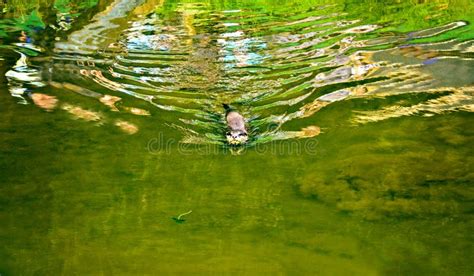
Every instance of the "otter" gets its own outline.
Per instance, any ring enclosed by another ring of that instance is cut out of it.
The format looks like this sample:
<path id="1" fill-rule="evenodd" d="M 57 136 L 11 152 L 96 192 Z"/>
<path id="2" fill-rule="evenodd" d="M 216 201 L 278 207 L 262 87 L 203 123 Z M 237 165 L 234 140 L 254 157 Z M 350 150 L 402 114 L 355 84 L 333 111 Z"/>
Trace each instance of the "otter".
<path id="1" fill-rule="evenodd" d="M 237 145 L 244 144 L 248 139 L 248 134 L 245 125 L 245 119 L 241 114 L 234 110 L 227 104 L 222 104 L 226 112 L 226 119 L 228 130 L 226 133 L 227 142 L 231 145 Z"/>

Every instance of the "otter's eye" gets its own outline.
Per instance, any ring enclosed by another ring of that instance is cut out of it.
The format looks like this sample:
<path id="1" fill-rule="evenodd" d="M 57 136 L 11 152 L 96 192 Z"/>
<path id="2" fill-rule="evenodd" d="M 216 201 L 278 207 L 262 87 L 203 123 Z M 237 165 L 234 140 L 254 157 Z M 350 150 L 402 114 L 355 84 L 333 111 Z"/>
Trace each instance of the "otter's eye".
<path id="1" fill-rule="evenodd" d="M 230 132 L 226 132 L 226 136 L 231 136 L 231 133 Z"/>
<path id="2" fill-rule="evenodd" d="M 239 136 L 247 136 L 247 133 L 240 133 Z"/>

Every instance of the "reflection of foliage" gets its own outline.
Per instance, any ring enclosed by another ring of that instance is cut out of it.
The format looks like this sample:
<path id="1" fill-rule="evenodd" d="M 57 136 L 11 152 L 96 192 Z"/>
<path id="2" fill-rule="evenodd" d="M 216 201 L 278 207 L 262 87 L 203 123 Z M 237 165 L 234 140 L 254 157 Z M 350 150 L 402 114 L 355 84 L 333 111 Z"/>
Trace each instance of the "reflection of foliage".
<path id="1" fill-rule="evenodd" d="M 458 1 L 454 4 L 447 1 L 441 1 L 420 3 L 419 1 L 380 1 L 367 0 L 360 2 L 348 2 L 345 6 L 345 10 L 351 14 L 360 16 L 359 19 L 365 19 L 369 23 L 390 23 L 390 25 L 398 26 L 396 31 L 410 31 L 410 30 L 426 28 L 458 20 L 467 20 L 466 16 L 473 16 L 466 13 L 470 8 L 470 1 Z"/>
<path id="2" fill-rule="evenodd" d="M 472 1 L 464 0 L 453 2 L 444 0 L 440 1 L 417 1 L 413 0 L 405 1 L 376 1 L 372 0 L 356 1 L 339 0 L 335 1 L 314 0 L 286 1 L 259 0 L 255 1 L 221 1 L 210 0 L 199 3 L 203 7 L 210 7 L 215 10 L 257 10 L 263 13 L 267 13 L 269 18 L 281 16 L 286 19 L 301 16 L 305 17 L 304 13 L 312 12 L 321 7 L 333 5 L 337 8 L 330 8 L 325 11 L 328 14 L 334 11 L 338 11 L 347 12 L 346 18 L 360 20 L 366 24 L 388 24 L 385 28 L 380 29 L 379 32 L 391 32 L 406 33 L 412 31 L 428 28 L 445 24 L 449 22 L 463 20 L 471 22 L 474 18 L 474 9 L 472 9 Z M 176 11 L 178 6 L 196 2 L 192 0 L 183 0 L 181 1 L 165 1 L 164 5 L 157 12 L 170 16 Z M 473 37 L 474 27 L 470 26 L 459 31 L 452 32 L 446 39 L 450 37 L 456 37 L 461 40 L 466 40 Z M 250 23 L 249 18 L 246 23 Z M 253 22 L 257 24 L 262 22 Z"/>
<path id="3" fill-rule="evenodd" d="M 40 6 L 44 6 L 48 3 L 41 3 L 42 1 L 15 0 L 7 0 L 4 4 L 0 4 L 3 8 L 3 12 L 5 12 L 4 18 L 20 18 L 25 16 L 30 13 L 31 13 L 32 10 L 37 10 Z"/>
<path id="4" fill-rule="evenodd" d="M 56 9 L 61 13 L 68 13 L 72 16 L 78 16 L 80 15 L 79 11 L 91 8 L 97 5 L 98 1 L 99 0 L 85 0 L 81 1 L 61 0 L 56 0 L 54 4 L 55 9 Z"/>
<path id="5" fill-rule="evenodd" d="M 442 1 L 419 3 L 419 1 L 390 1 L 392 2 L 367 0 L 362 2 L 345 1 L 341 0 L 335 1 L 308 0 L 287 2 L 266 0 L 250 1 L 219 1 L 209 0 L 200 4 L 194 8 L 225 10 L 239 9 L 246 10 L 266 10 L 269 15 L 276 16 L 283 15 L 286 19 L 289 11 L 294 14 L 308 11 L 329 4 L 335 4 L 343 9 L 341 11 L 350 11 L 348 16 L 352 19 L 360 19 L 366 23 L 389 23 L 389 27 L 381 29 L 380 32 L 407 32 L 436 26 L 458 20 L 472 21 L 474 14 L 470 1 L 466 0 L 456 1 L 456 3 Z M 41 15 L 38 11 L 49 4 L 45 1 L 9 0 L 1 8 L 6 10 L 5 19 L 0 19 L 0 37 L 6 37 L 8 32 L 23 30 L 27 31 L 34 27 L 45 28 L 42 19 L 46 15 Z M 53 5 L 57 12 L 75 17 L 79 16 L 84 10 L 92 8 L 98 4 L 98 0 L 84 0 L 80 1 L 64 0 L 56 0 Z M 157 12 L 166 16 L 172 16 L 180 6 L 196 2 L 189 0 L 182 1 L 165 1 Z M 455 32 L 451 34 L 463 40 L 469 39 L 473 33 L 473 28 L 471 24 L 469 27 L 459 32 Z"/>
<path id="6" fill-rule="evenodd" d="M 45 26 L 40 14 L 34 9 L 30 14 L 13 19 L 8 19 L 0 20 L 0 37 L 7 37 L 9 32 L 26 31 L 31 30 L 39 28 L 44 28 Z"/>
<path id="7" fill-rule="evenodd" d="M 455 3 L 448 1 L 428 1 L 424 2 L 416 1 L 380 1 L 367 0 L 360 2 L 348 2 L 345 6 L 344 10 L 366 23 L 385 24 L 390 25 L 380 30 L 382 32 L 401 32 L 406 33 L 412 31 L 433 27 L 460 20 L 472 21 L 474 14 L 471 1 L 467 0 L 456 1 Z M 449 35 L 458 39 L 465 40 L 471 37 L 474 30 L 471 25 L 460 32 L 454 32 Z"/>
<path id="8" fill-rule="evenodd" d="M 55 12 L 49 6 L 48 1 L 29 1 L 9 0 L 3 8 L 5 11 L 3 18 L 0 18 L 0 38 L 9 36 L 8 33 L 12 33 L 20 31 L 24 31 L 29 34 L 30 34 L 32 30 L 44 29 L 46 26 L 45 18 L 49 18 L 49 14 L 42 14 L 39 10 L 44 10 L 50 12 Z M 80 1 L 62 0 L 58 0 L 54 2 L 54 7 L 56 11 L 62 14 L 68 14 L 73 17 L 78 17 L 83 11 L 91 8 L 97 5 L 98 0 L 84 0 Z"/>
<path id="9" fill-rule="evenodd" d="M 10 0 L 5 2 L 4 10 L 5 14 L 0 19 L 0 38 L 7 37 L 9 33 L 21 31 L 29 31 L 35 29 L 41 29 L 45 27 L 42 14 L 38 12 L 40 8 L 48 4 L 41 1 Z"/>

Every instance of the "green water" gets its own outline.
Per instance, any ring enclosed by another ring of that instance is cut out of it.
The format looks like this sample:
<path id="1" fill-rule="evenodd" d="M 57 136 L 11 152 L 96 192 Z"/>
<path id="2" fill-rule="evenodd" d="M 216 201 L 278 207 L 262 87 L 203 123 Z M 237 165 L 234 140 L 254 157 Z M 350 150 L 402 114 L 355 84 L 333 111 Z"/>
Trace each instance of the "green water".
<path id="1" fill-rule="evenodd" d="M 10 1 L 0 4 L 0 275 L 276 274 L 301 275 L 473 275 L 474 131 L 472 127 L 474 106 L 474 3 L 470 1 L 332 1 L 161 1 L 157 0 L 115 1 L 104 0 L 74 1 L 61 0 L 32 2 Z M 248 119 L 249 144 L 239 147 L 226 146 L 223 103 L 229 103 Z"/>

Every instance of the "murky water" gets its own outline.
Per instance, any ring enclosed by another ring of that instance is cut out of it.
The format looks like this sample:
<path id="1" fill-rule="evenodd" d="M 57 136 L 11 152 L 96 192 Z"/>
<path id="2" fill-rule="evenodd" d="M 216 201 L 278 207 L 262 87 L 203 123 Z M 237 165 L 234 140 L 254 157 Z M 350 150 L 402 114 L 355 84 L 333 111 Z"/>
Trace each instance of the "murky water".
<path id="1" fill-rule="evenodd" d="M 143 0 L 56 1 L 32 3 L 9 1 L 0 4 L 0 245 L 0 275 L 214 273 L 345 274 L 354 275 L 472 275 L 474 175 L 472 113 L 474 109 L 474 6 L 471 1 L 386 1 L 207 1 L 203 2 Z M 223 102 L 231 105 L 246 116 L 251 140 L 243 147 L 226 146 Z"/>

